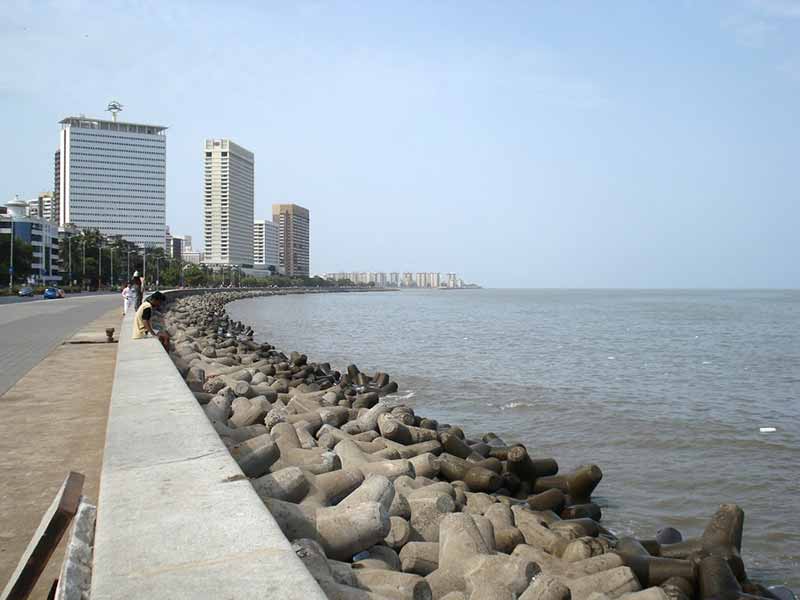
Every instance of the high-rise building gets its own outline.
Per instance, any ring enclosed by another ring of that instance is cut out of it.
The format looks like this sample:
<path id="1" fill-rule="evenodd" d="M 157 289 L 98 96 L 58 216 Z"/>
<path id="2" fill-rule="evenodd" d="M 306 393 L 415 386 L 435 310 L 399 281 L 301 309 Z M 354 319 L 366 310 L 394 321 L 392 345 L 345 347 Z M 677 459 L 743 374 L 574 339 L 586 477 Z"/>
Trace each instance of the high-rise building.
<path id="1" fill-rule="evenodd" d="M 279 235 L 278 226 L 270 220 L 254 220 L 253 229 L 253 246 L 254 250 L 253 263 L 255 268 L 270 270 L 275 273 L 279 273 L 280 256 L 279 249 Z"/>
<path id="2" fill-rule="evenodd" d="M 273 204 L 272 209 L 274 223 L 278 226 L 279 244 L 279 265 L 282 272 L 289 276 L 298 276 L 305 277 L 309 276 L 310 256 L 309 231 L 310 225 L 310 215 L 307 209 L 294 204 Z"/>
<path id="3" fill-rule="evenodd" d="M 55 194 L 58 199 L 59 225 L 73 224 L 82 229 L 98 229 L 103 235 L 118 235 L 143 247 L 165 246 L 165 226 L 166 128 L 162 126 L 112 121 L 82 117 L 66 117 L 61 122 L 59 150 L 56 154 L 56 181 Z"/>
<path id="4" fill-rule="evenodd" d="M 204 262 L 213 265 L 225 266 L 229 265 L 252 266 L 253 261 L 254 173 L 254 157 L 253 153 L 227 139 L 207 139 L 205 143 L 204 225 L 205 243 Z"/>

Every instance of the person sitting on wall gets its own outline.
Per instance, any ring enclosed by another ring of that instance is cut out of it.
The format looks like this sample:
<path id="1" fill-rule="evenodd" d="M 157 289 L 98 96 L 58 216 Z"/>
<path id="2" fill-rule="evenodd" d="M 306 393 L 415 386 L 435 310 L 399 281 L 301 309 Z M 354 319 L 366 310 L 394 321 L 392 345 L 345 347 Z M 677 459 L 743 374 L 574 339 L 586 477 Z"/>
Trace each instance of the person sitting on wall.
<path id="1" fill-rule="evenodd" d="M 153 309 L 158 310 L 166 298 L 161 292 L 156 291 L 143 302 L 136 312 L 134 319 L 132 339 L 141 339 L 151 335 L 158 338 L 166 350 L 168 350 L 170 337 L 166 331 L 155 329 L 152 324 L 153 314 Z"/>

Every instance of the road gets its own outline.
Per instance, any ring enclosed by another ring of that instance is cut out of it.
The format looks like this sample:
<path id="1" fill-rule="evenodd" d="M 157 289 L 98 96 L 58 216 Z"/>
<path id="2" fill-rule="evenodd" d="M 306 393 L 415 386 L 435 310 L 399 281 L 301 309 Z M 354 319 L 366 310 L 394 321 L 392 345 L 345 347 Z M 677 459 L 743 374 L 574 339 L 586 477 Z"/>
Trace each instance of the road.
<path id="1" fill-rule="evenodd" d="M 0 296 L 0 305 L 7 304 L 12 304 L 30 302 L 39 300 L 43 300 L 41 295 L 37 295 L 32 297 L 8 296 Z M 120 292 L 109 292 L 103 291 L 101 292 L 84 292 L 78 295 L 68 295 L 67 298 L 74 298 L 98 295 L 115 295 L 119 296 Z"/>
<path id="2" fill-rule="evenodd" d="M 82 327 L 119 305 L 121 310 L 121 302 L 118 294 L 83 295 L 54 300 L 33 300 L 0 305 L 0 396 L 36 365 L 55 347 Z M 53 390 L 58 390 L 55 382 Z"/>

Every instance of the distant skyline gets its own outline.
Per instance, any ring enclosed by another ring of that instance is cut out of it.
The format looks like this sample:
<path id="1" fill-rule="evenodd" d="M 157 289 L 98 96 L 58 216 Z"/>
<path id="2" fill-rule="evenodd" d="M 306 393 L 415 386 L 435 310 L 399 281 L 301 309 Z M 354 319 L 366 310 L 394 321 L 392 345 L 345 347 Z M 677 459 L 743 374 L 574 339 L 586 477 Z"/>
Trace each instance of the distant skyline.
<path id="1" fill-rule="evenodd" d="M 368 271 L 449 271 L 487 287 L 800 287 L 800 0 L 756 0 L 598 3 L 456 2 L 390 4 L 379 2 L 218 3 L 26 2 L 11 0 L 0 5 L 0 104 L 4 142 L 0 149 L 0 202 L 33 198 L 53 186 L 53 154 L 58 146 L 58 120 L 75 114 L 106 118 L 105 107 L 112 98 L 125 106 L 119 120 L 167 125 L 167 221 L 173 234 L 193 236 L 195 247 L 202 248 L 203 145 L 206 138 L 230 138 L 255 154 L 255 219 L 270 218 L 272 204 L 296 203 L 311 210 L 311 272 Z"/>

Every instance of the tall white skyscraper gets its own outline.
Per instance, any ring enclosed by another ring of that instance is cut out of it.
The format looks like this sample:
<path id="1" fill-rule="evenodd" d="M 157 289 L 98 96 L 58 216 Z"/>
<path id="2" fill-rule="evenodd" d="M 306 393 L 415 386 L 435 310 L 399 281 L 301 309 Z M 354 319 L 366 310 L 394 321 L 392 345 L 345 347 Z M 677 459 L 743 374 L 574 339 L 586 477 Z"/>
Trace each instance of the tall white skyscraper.
<path id="1" fill-rule="evenodd" d="M 260 268 L 268 270 L 272 267 L 273 272 L 279 273 L 279 237 L 278 226 L 270 220 L 265 220 L 254 220 L 253 229 L 253 244 L 254 252 L 253 263 L 255 268 Z"/>
<path id="2" fill-rule="evenodd" d="M 254 182 L 254 154 L 227 139 L 214 140 L 209 138 L 205 143 L 204 204 L 205 263 L 213 265 L 229 265 L 252 266 L 253 262 Z"/>
<path id="3" fill-rule="evenodd" d="M 165 220 L 166 128 L 162 126 L 121 122 L 81 117 L 66 117 L 61 122 L 60 140 L 55 164 L 57 209 L 60 226 L 71 223 L 83 229 L 95 228 L 105 235 L 120 235 L 125 239 L 144 247 L 165 246 Z"/>

